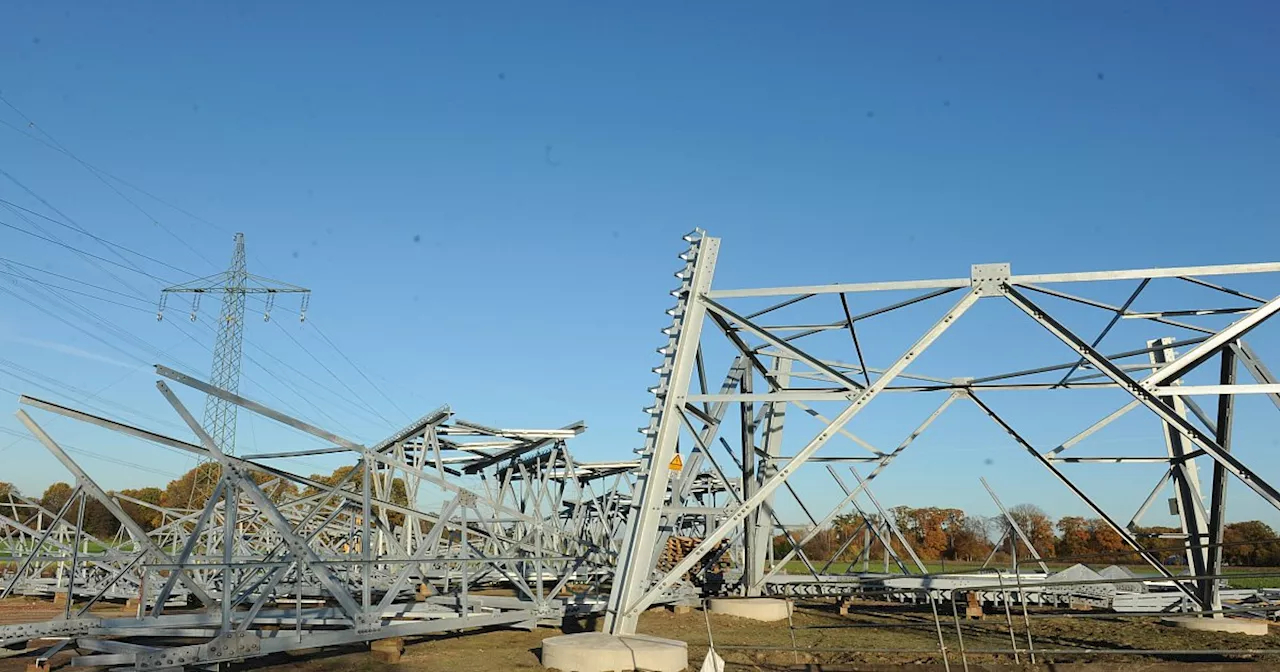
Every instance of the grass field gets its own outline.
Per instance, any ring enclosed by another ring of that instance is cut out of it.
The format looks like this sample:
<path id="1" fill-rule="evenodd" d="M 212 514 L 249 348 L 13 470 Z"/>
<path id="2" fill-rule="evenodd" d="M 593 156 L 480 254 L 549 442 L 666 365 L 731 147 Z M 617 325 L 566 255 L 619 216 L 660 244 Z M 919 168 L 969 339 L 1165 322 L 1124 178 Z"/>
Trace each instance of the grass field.
<path id="1" fill-rule="evenodd" d="M 1280 588 L 1280 567 L 1229 567 L 1224 569 L 1224 574 L 1274 574 L 1274 576 L 1240 578 L 1229 580 L 1230 585 L 1235 588 Z M 949 562 L 929 561 L 924 564 L 929 573 L 960 573 L 976 571 L 982 566 L 979 562 Z M 807 569 L 803 562 L 794 559 L 786 564 L 786 573 L 794 575 L 808 574 Z M 834 562 L 827 568 L 826 573 L 837 574 L 845 572 L 849 566 L 849 562 Z M 1130 564 L 1127 567 L 1140 575 L 1150 575 L 1155 573 L 1149 566 Z M 1051 572 L 1065 569 L 1069 564 L 1063 563 L 1046 562 Z M 875 572 L 883 570 L 883 561 L 870 563 L 869 570 Z M 1025 572 L 1039 568 L 1034 562 L 1028 563 L 1022 562 L 1021 566 Z M 1101 569 L 1111 563 L 1092 563 L 1094 569 Z M 895 573 L 899 571 L 895 564 L 890 563 L 890 572 Z M 1005 569 L 1009 566 L 993 564 L 993 567 Z M 815 563 L 816 569 L 821 569 L 824 563 Z"/>

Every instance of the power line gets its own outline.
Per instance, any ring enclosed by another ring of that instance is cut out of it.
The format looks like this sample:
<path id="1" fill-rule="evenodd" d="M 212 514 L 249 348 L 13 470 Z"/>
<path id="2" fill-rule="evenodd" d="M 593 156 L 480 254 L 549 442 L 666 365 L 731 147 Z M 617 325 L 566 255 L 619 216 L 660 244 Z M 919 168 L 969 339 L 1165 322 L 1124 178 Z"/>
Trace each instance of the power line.
<path id="1" fill-rule="evenodd" d="M 61 152 L 78 163 L 92 174 L 101 182 L 151 221 L 155 225 L 179 242 L 194 254 L 213 266 L 217 266 L 185 240 L 171 231 L 148 212 L 101 176 L 98 170 L 63 145 L 50 133 L 28 116 L 2 95 L 0 95 L 0 100 L 29 123 L 29 127 L 37 129 L 41 133 Z"/>
<path id="2" fill-rule="evenodd" d="M 53 318 L 67 325 L 111 349 L 143 365 L 147 364 L 145 360 L 104 339 L 100 336 L 72 322 L 27 298 L 18 294 L 7 288 L 0 286 L 0 291 L 12 296 Z"/>
<path id="3" fill-rule="evenodd" d="M 82 455 L 86 457 L 128 467 L 132 469 L 148 472 L 169 477 L 180 477 L 181 475 L 173 472 L 167 471 L 120 459 L 106 456 L 68 444 L 60 442 L 57 444 L 66 451 Z M 17 431 L 4 428 L 0 428 L 0 432 L 16 437 L 13 445 L 21 441 L 27 441 L 42 445 L 37 439 Z"/>
<path id="4" fill-rule="evenodd" d="M 1 287 L 0 291 L 4 291 L 27 303 L 33 307 L 79 331 L 96 340 L 106 346 L 145 365 L 151 363 L 124 350 L 106 341 L 97 335 L 82 328 L 70 322 L 61 316 L 51 312 L 27 299 Z M 109 329 L 125 336 L 123 340 L 131 342 L 142 351 L 155 353 L 157 352 L 154 347 L 138 338 L 131 333 L 108 321 L 93 313 L 82 306 L 63 297 L 58 298 L 88 314 L 91 320 L 95 320 L 104 325 Z M 77 251 L 81 253 L 97 258 L 108 263 L 116 264 L 109 259 L 105 259 L 58 241 L 44 238 L 32 233 L 5 223 L 0 220 L 0 225 L 9 226 L 23 232 Z M 163 353 L 159 353 L 162 359 L 167 359 L 181 364 L 181 367 L 191 371 L 196 371 L 197 369 L 189 364 L 176 359 Z M 286 405 L 294 412 L 301 416 L 306 417 L 298 409 L 265 388 L 262 389 L 282 403 Z M 44 283 L 24 275 L 23 279 L 29 282 L 43 285 L 64 291 L 68 291 L 76 293 L 81 293 L 65 288 L 59 288 L 48 283 Z M 269 375 L 288 387 L 288 385 L 281 380 L 269 369 L 263 366 L 250 358 L 261 369 Z M 180 328 L 177 329 L 189 339 L 207 349 L 210 349 L 202 343 L 196 338 Z M 201 325 L 216 333 L 216 329 L 206 323 Z M 295 390 L 291 390 L 301 398 L 306 399 L 306 397 Z M 312 404 L 319 412 L 323 413 L 320 409 Z"/>
<path id="5" fill-rule="evenodd" d="M 82 312 L 81 318 L 97 324 L 141 351 L 158 356 L 161 360 L 177 363 L 182 368 L 192 372 L 197 371 L 196 367 L 163 352 L 124 329 L 73 301 L 54 294 L 53 300 L 62 302 Z M 107 341 L 97 334 L 71 322 L 61 315 L 53 312 L 1 286 L 0 290 L 13 296 L 51 317 L 73 328 L 109 348 L 145 366 L 152 363 Z M 307 397 L 252 357 L 247 357 L 260 369 L 299 397 L 307 401 L 318 412 L 325 416 L 336 424 L 340 424 L 313 403 Z M 172 321 L 168 322 L 185 337 L 207 351 L 211 348 Z M 263 386 L 262 390 L 301 417 L 309 417 L 294 406 Z M 198 325 L 216 333 L 216 329 L 205 320 L 197 321 Z M 26 281 L 38 284 L 49 285 L 28 277 L 22 277 Z"/>
<path id="6" fill-rule="evenodd" d="M 245 375 L 243 379 L 247 382 L 257 384 L 260 389 L 268 395 L 275 399 L 298 416 L 315 424 L 314 419 L 303 413 L 294 406 L 265 387 Z M 262 365 L 250 356 L 246 354 L 245 358 L 257 366 L 270 377 L 279 382 L 295 394 L 309 403 L 322 414 L 323 412 L 305 397 L 282 380 L 273 372 Z M 190 340 L 208 352 L 212 352 L 212 348 L 179 327 L 177 321 L 165 321 L 165 324 L 171 325 Z M 208 321 L 208 317 L 194 322 L 216 334 L 216 330 Z M 194 371 L 193 367 L 188 369 Z"/>
<path id="7" fill-rule="evenodd" d="M 78 231 L 93 238 L 103 244 L 108 245 L 122 249 L 136 255 L 180 272 L 190 274 L 189 272 L 172 265 L 113 242 L 107 240 L 89 233 L 77 224 L 73 227 L 65 223 L 49 217 L 40 213 L 22 207 L 0 198 L 0 202 L 12 207 L 27 212 L 61 226 L 73 228 Z M 26 120 L 32 128 L 38 128 L 53 144 L 46 143 L 35 136 L 19 131 L 24 135 L 49 147 L 63 153 L 72 158 L 94 173 L 101 181 L 102 177 L 96 174 L 104 171 L 88 164 L 81 159 L 56 140 L 53 136 L 43 129 L 38 127 L 35 123 L 20 110 L 9 101 L 0 96 L 1 100 Z M 336 344 L 317 328 L 317 332 L 328 344 L 332 348 L 380 395 L 394 408 L 403 415 L 409 418 L 409 414 L 397 405 L 394 400 L 381 389 L 370 377 L 366 375 L 362 369 L 355 365 L 354 361 L 343 352 Z M 115 176 L 111 177 L 141 192 L 146 194 L 150 197 L 202 222 L 215 228 L 216 229 L 221 229 L 211 222 L 189 212 L 158 197 Z M 339 378 L 313 354 L 307 351 L 309 355 L 339 381 L 345 388 L 359 399 L 363 405 L 381 418 L 385 422 L 392 424 L 388 419 L 379 412 L 369 403 L 361 398 L 343 381 Z M 61 215 L 71 221 L 69 217 L 59 211 L 45 200 L 23 185 L 10 175 L 4 173 L 8 177 L 21 187 L 48 207 Z M 49 242 L 53 242 L 73 250 L 77 250 L 77 248 L 48 238 L 44 238 L 20 228 L 1 222 L 0 223 L 19 231 L 33 236 Z M 112 187 L 114 191 L 127 201 L 133 205 L 159 225 L 148 213 L 131 200 Z M 165 282 L 156 276 L 142 271 L 135 266 L 129 270 L 137 272 L 141 272 L 154 279 Z M 115 263 L 110 261 L 89 253 L 81 251 L 83 253 L 108 263 Z M 286 332 L 295 343 L 302 347 L 300 343 Z"/>
<path id="8" fill-rule="evenodd" d="M 7 374 L 56 394 L 85 398 L 79 403 L 89 403 L 88 399 L 94 396 L 91 392 L 75 385 L 57 379 L 7 359 L 0 358 L 0 369 L 8 369 Z M 120 409 L 128 413 L 171 427 L 185 430 L 185 427 L 180 425 L 173 421 L 159 418 L 119 401 L 110 399 L 101 399 L 99 403 Z M 43 385 L 38 381 L 42 381 L 54 387 Z M 100 410 L 108 411 L 99 406 Z M 28 376 L 38 380 L 33 381 Z"/>
<path id="9" fill-rule="evenodd" d="M 77 314 L 84 321 L 97 324 L 101 328 L 113 334 L 122 341 L 129 343 L 139 350 L 151 354 L 163 354 L 151 344 L 136 336 L 131 330 L 127 330 L 101 316 L 84 306 L 68 298 L 46 288 L 44 290 L 48 295 L 41 294 L 36 287 L 30 287 L 14 283 L 31 293 L 56 303 L 61 302 L 72 308 L 73 314 Z M 144 364 L 150 363 L 107 342 L 100 336 L 70 322 L 60 314 L 53 313 L 46 308 L 8 290 L 4 290 L 42 312 L 70 326 L 116 350 Z M 194 368 L 178 359 L 171 357 L 172 360 L 180 363 L 182 368 L 193 371 Z M 39 285 L 38 280 L 32 284 Z"/>
<path id="10" fill-rule="evenodd" d="M 110 331 L 114 330 L 128 337 L 121 340 L 128 342 L 132 341 L 133 345 L 141 350 L 157 355 L 162 359 L 174 362 L 190 371 L 195 369 L 189 365 L 129 333 L 123 331 L 116 325 L 69 299 L 54 294 L 53 299 L 64 303 L 82 312 L 91 321 L 96 322 Z M 98 335 L 73 323 L 59 315 L 1 286 L 0 291 L 7 293 L 71 327 L 110 348 L 143 365 L 129 374 L 143 369 L 149 362 L 137 356 L 110 342 Z M 126 375 L 88 398 L 95 398 L 103 391 L 128 377 Z M 16 442 L 12 442 L 4 448 L 0 448 L 0 453 L 13 447 Z"/>
<path id="11" fill-rule="evenodd" d="M 277 328 L 282 332 L 296 345 L 314 361 L 326 371 L 332 377 L 368 409 L 389 425 L 393 424 L 391 421 L 379 412 L 366 401 L 354 390 L 348 385 L 291 334 L 277 323 L 276 324 Z"/>
<path id="12" fill-rule="evenodd" d="M 0 199 L 4 205 L 30 225 L 47 234 L 42 236 L 5 222 L 0 222 L 0 224 L 25 234 L 60 246 L 82 255 L 88 259 L 93 259 L 144 275 L 159 282 L 168 282 L 155 275 L 143 270 L 120 255 L 117 248 L 139 257 L 185 274 L 194 275 L 189 272 L 155 258 L 88 232 L 85 228 L 9 174 L 0 169 L 3 174 L 33 197 L 71 223 L 67 223 L 11 202 Z M 5 122 L 0 122 L 24 136 L 71 158 L 82 165 L 119 196 L 158 226 L 206 261 L 208 260 L 184 240 L 177 236 L 137 203 L 105 180 L 104 175 L 177 211 L 218 230 L 226 231 L 214 223 L 163 199 L 154 194 L 85 161 L 76 155 L 44 129 L 39 127 L 34 121 L 9 101 L 0 95 L 0 99 L 27 122 L 29 128 L 36 129 L 48 139 L 47 141 Z M 122 264 L 88 252 L 60 240 L 37 225 L 21 213 L 27 213 L 63 227 L 70 228 L 79 233 L 88 236 L 108 248 L 126 264 Z M 332 348 L 393 407 L 402 414 L 408 415 L 383 391 L 343 352 L 322 332 L 318 332 Z M 385 422 L 391 422 L 371 404 L 362 398 L 308 349 L 307 354 L 324 368 L 366 407 Z M 124 306 L 116 302 L 73 289 L 23 276 L 9 273 L 32 283 L 60 292 L 72 293 Z M 334 419 L 313 403 L 295 387 L 275 375 L 273 371 L 250 358 L 253 363 L 296 395 L 305 401 L 320 413 L 336 423 Z M 134 346 L 144 350 L 153 349 L 147 344 L 138 340 L 128 332 L 122 332 L 133 339 Z M 266 388 L 261 389 L 292 408 L 292 406 Z M 189 339 L 199 343 L 198 339 L 179 328 L 180 332 Z M 82 311 L 101 321 L 100 317 L 79 305 Z M 286 333 L 301 349 L 307 349 L 287 332 Z M 135 293 L 141 295 L 140 291 L 121 281 Z M 111 291 L 88 283 L 83 283 L 96 289 Z M 106 345 L 118 351 L 122 350 L 102 341 Z M 61 276 L 74 282 L 82 282 L 71 278 Z M 78 306 L 64 297 L 59 297 L 63 300 Z M 106 323 L 119 330 L 116 326 L 106 321 Z M 270 354 L 267 350 L 259 348 L 265 353 Z M 320 385 L 308 376 L 303 376 Z M 131 339 L 125 338 L 126 343 Z M 353 404 L 353 408 L 360 408 Z"/>
<path id="13" fill-rule="evenodd" d="M 134 369 L 109 383 L 90 395 L 87 399 L 94 399 L 106 392 L 109 389 L 122 382 L 143 369 Z M 1 453 L 16 445 L 17 441 L 14 441 L 0 449 Z M 51 420 L 49 424 L 55 424 L 62 420 L 66 419 L 60 416 Z M 18 395 L 17 393 L 6 388 L 0 388 L 12 394 Z"/>
<path id="14" fill-rule="evenodd" d="M 308 322 L 320 337 L 336 352 L 375 390 L 396 410 L 403 415 L 407 417 L 412 417 L 402 409 L 375 383 L 322 331 L 314 321 Z"/>
<path id="15" fill-rule="evenodd" d="M 63 218 L 77 229 L 87 234 L 87 230 L 77 222 L 50 203 L 40 195 L 12 175 L 6 172 L 5 176 L 29 195 Z M 59 240 L 62 240 L 33 221 L 22 212 L 6 207 L 14 214 L 34 228 L 49 237 Z M 124 286 L 135 292 L 140 293 L 136 288 L 97 264 L 96 262 L 90 261 L 91 265 L 95 266 Z M 140 270 L 138 266 L 131 262 L 118 251 L 108 246 L 102 246 L 110 251 L 119 259 L 135 270 Z"/>
<path id="16" fill-rule="evenodd" d="M 155 201 L 160 204 L 207 226 L 221 234 L 232 235 L 230 230 L 208 219 L 190 211 L 132 182 L 96 165 L 80 160 L 81 163 L 95 172 L 143 195 Z M 17 133 L 54 151 L 70 156 L 64 148 L 57 146 L 0 118 L 0 124 L 9 128 Z M 259 266 L 269 270 L 255 254 L 249 252 L 249 257 Z M 42 133 L 47 133 L 41 128 Z"/>
<path id="17" fill-rule="evenodd" d="M 159 259 L 137 251 L 126 246 L 96 235 L 80 228 L 17 204 L 0 197 L 0 203 L 11 209 L 15 209 L 40 218 L 57 225 L 74 230 L 95 240 L 104 245 L 116 248 L 152 262 L 166 267 L 177 272 L 196 277 L 196 274 Z M 12 178 L 1 168 L 0 173 Z"/>
<path id="18" fill-rule="evenodd" d="M 189 371 L 197 371 L 196 367 L 158 350 L 132 333 L 63 296 L 59 296 L 57 292 L 85 293 L 36 280 L 28 275 L 0 271 L 4 274 L 17 277 L 26 282 L 45 287 L 46 291 L 51 290 L 51 300 L 64 303 L 79 311 L 80 318 L 98 325 L 104 330 L 143 352 L 159 356 L 162 361 L 170 361 Z M 54 312 L 10 290 L 0 287 L 0 291 L 11 295 L 52 318 L 61 322 L 110 349 L 144 366 L 152 363 L 106 340 L 99 334 L 75 324 L 62 315 Z M 261 370 L 296 396 L 304 401 L 326 419 L 350 433 L 350 430 L 310 400 L 310 398 L 253 357 L 246 355 L 248 359 Z M 309 415 L 267 388 L 259 385 L 260 389 L 300 417 L 310 420 Z M 206 350 L 211 350 L 197 338 L 173 322 L 169 321 L 182 335 Z M 202 327 L 216 333 L 214 327 L 204 320 L 196 322 Z"/>
<path id="19" fill-rule="evenodd" d="M 77 248 L 71 245 L 53 238 L 45 237 L 4 221 L 0 220 L 0 225 L 44 241 L 70 250 L 78 254 L 92 258 L 148 277 L 159 282 L 169 284 L 167 280 L 143 270 L 126 265 Z"/>
<path id="20" fill-rule="evenodd" d="M 94 299 L 122 307 L 140 311 L 149 314 L 152 312 L 150 309 L 123 303 L 77 290 L 23 276 L 13 272 L 0 270 L 0 274 L 21 278 L 27 281 L 57 290 L 68 292 Z"/>
<path id="21" fill-rule="evenodd" d="M 80 284 L 102 291 L 140 302 L 150 304 L 151 302 L 131 294 L 93 284 L 86 281 L 37 267 L 33 265 L 2 257 L 0 257 L 0 262 L 9 265 L 16 266 Z"/>
<path id="22" fill-rule="evenodd" d="M 327 387 L 304 372 L 278 357 L 265 348 L 250 341 L 245 342 L 252 346 L 271 359 L 315 385 L 317 389 L 329 392 Z M 364 408 L 339 395 L 332 396 L 340 402 L 345 402 L 349 408 L 364 414 L 363 419 L 378 419 L 371 417 Z M 350 429 L 335 419 L 331 418 L 343 430 L 351 434 Z"/>

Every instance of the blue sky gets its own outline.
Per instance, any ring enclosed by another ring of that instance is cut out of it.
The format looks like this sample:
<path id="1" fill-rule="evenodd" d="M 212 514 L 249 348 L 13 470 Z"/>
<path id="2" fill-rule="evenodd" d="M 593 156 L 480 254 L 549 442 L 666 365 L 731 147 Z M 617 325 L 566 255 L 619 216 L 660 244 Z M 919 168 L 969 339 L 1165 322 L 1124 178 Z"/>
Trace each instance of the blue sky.
<path id="1" fill-rule="evenodd" d="M 9 228 L 0 229 L 0 256 L 153 301 L 161 286 L 225 267 L 235 230 L 247 233 L 251 270 L 315 290 L 307 325 L 278 310 L 271 325 L 251 320 L 249 357 L 245 365 L 245 391 L 368 441 L 440 403 L 487 425 L 557 426 L 585 418 L 590 428 L 576 447 L 583 460 L 625 456 L 636 445 L 682 233 L 698 225 L 725 239 L 716 285 L 730 287 L 967 275 L 970 262 L 1010 261 L 1023 273 L 1274 259 L 1280 171 L 1280 54 L 1271 43 L 1279 11 L 1270 3 L 1075 3 L 1067 4 L 725 3 L 610 6 L 594 3 L 402 3 L 370 7 L 320 3 L 128 4 L 24 2 L 9 8 L 0 32 L 0 93 L 31 120 L 0 104 L 0 197 L 181 269 L 122 253 L 160 280 L 84 258 Z M 0 291 L 0 357 L 27 369 L 0 368 L 3 388 L 57 397 L 30 384 L 33 371 L 130 407 L 110 409 L 138 422 L 174 421 L 141 365 L 156 358 L 120 334 L 80 330 Z M 1034 501 L 1057 515 L 1085 511 L 1026 460 L 982 461 L 938 446 L 878 491 L 885 504 L 949 504 L 992 512 L 976 476 L 986 474 L 1007 502 Z M 207 366 L 210 329 L 186 322 L 180 301 L 159 324 L 144 300 L 105 294 L 134 308 L 74 297 L 102 318 L 198 371 Z M 182 458 L 57 422 L 56 435 L 93 453 L 144 463 L 157 474 L 99 460 L 91 464 L 108 488 L 167 479 L 191 465 Z M 32 492 L 64 476 L 39 447 L 4 433 L 0 438 L 0 474 Z M 921 414 L 890 404 L 868 432 L 896 442 Z M 1146 495 L 1150 477 L 1121 498 L 1128 476 L 1098 473 L 1094 488 L 1120 508 Z M 121 264 L 115 253 L 65 226 L 35 219 L 67 242 Z M 271 427 L 259 420 L 240 427 L 243 446 L 273 443 Z M 947 441 L 987 445 L 975 422 L 956 422 Z M 1280 520 L 1248 495 L 1232 513 Z M 1280 473 L 1262 442 L 1251 460 L 1265 473 Z M 128 182 L 100 179 L 81 160 Z M 875 354 L 882 363 L 897 354 L 888 342 Z M 0 220 L 33 231 L 8 209 Z"/>

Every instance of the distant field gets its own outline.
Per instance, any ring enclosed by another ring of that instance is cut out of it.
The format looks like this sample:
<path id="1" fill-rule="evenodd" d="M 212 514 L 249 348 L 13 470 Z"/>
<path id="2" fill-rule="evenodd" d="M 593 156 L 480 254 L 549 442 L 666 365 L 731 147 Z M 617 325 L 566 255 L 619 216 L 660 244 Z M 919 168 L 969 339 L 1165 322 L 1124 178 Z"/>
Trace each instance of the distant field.
<path id="1" fill-rule="evenodd" d="M 1224 574 L 1275 574 L 1271 576 L 1243 578 L 1229 580 L 1230 586 L 1237 588 L 1280 588 L 1280 567 L 1224 567 Z M 929 573 L 956 572 L 968 572 L 980 569 L 982 563 L 974 562 L 943 562 L 932 561 L 924 563 Z M 786 570 L 788 574 L 807 574 L 807 569 L 801 561 L 794 560 L 787 563 Z M 845 573 L 850 563 L 845 562 L 834 562 L 825 571 L 832 574 Z M 1149 566 L 1129 564 L 1129 568 L 1139 575 L 1150 574 L 1154 572 Z M 1051 571 L 1061 570 L 1070 565 L 1066 563 L 1045 563 Z M 883 570 L 883 561 L 870 563 L 869 569 L 874 572 Z M 1034 569 L 1036 565 L 1034 561 L 1020 564 L 1023 569 Z M 1094 570 L 1103 568 L 1107 564 L 1093 563 Z M 898 568 L 891 563 L 890 572 L 897 572 Z M 815 563 L 816 569 L 821 569 L 825 563 Z M 1007 568 L 1007 565 L 992 565 L 1001 568 Z"/>

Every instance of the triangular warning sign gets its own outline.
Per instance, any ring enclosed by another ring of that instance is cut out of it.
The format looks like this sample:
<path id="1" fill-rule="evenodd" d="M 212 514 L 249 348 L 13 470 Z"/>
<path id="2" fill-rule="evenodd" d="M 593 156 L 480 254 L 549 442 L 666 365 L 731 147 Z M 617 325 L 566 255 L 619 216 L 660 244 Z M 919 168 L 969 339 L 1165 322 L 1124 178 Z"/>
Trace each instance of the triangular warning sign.
<path id="1" fill-rule="evenodd" d="M 674 457 L 669 464 L 669 469 L 673 471 L 681 471 L 683 467 L 683 461 L 681 456 L 678 452 Z"/>

